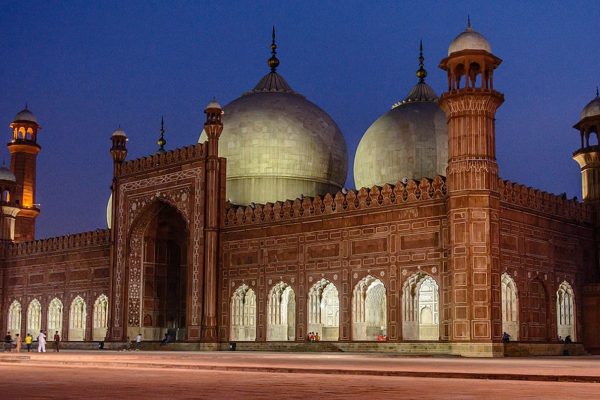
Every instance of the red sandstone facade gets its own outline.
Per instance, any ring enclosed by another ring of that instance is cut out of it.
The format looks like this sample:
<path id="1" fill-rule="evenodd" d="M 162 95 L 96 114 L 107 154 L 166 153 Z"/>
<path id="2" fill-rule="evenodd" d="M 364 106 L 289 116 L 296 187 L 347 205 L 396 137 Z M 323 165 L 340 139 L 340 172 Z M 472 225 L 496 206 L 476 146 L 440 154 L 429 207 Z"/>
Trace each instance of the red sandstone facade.
<path id="1" fill-rule="evenodd" d="M 242 207 L 226 203 L 226 160 L 218 157 L 218 141 L 222 128 L 220 109 L 213 103 L 206 109 L 208 142 L 125 162 L 126 138 L 121 134 L 112 135 L 114 168 L 111 229 L 32 242 L 34 218 L 28 209 L 18 216 L 14 238 L 4 241 L 1 255 L 0 326 L 15 326 L 11 307 L 21 306 L 21 336 L 29 329 L 28 303 L 39 300 L 41 328 L 50 328 L 49 302 L 56 297 L 63 303 L 62 334 L 71 341 L 69 304 L 80 296 L 86 304 L 84 340 L 92 340 L 101 316 L 94 304 L 102 294 L 108 297 L 107 340 L 122 341 L 142 331 L 146 339 L 158 340 L 168 330 L 180 341 L 204 343 L 228 342 L 239 325 L 254 332 L 245 339 L 261 343 L 276 340 L 276 327 L 285 324 L 285 340 L 303 342 L 314 326 L 314 284 L 333 284 L 337 292 L 337 341 L 350 343 L 374 339 L 368 330 L 376 327 L 389 343 L 416 342 L 411 302 L 420 279 L 431 277 L 437 286 L 435 319 L 439 335 L 424 343 L 447 343 L 451 353 L 472 354 L 466 347 L 481 344 L 479 354 L 496 355 L 505 328 L 514 322 L 514 338 L 527 343 L 554 343 L 567 324 L 571 336 L 592 351 L 600 351 L 600 280 L 598 264 L 597 208 L 594 202 L 580 203 L 500 179 L 495 156 L 495 113 L 504 96 L 493 89 L 493 72 L 502 61 L 483 50 L 463 50 L 442 61 L 441 67 L 448 72 L 448 91 L 439 99 L 449 125 L 449 162 L 446 176 L 268 204 Z M 17 179 L 17 198 L 25 202 L 25 192 L 35 193 L 35 160 L 26 155 L 10 163 Z M 361 284 L 378 281 L 383 287 L 384 316 L 370 316 Z M 234 301 L 240 288 L 255 294 L 252 314 L 241 319 Z M 571 288 L 571 323 L 561 325 L 563 287 Z M 513 283 L 512 317 L 508 317 L 503 281 L 508 276 Z M 288 314 L 282 315 L 282 304 L 273 304 L 276 286 L 285 289 Z M 359 330 L 372 317 L 383 326 L 366 326 L 366 337 Z"/>

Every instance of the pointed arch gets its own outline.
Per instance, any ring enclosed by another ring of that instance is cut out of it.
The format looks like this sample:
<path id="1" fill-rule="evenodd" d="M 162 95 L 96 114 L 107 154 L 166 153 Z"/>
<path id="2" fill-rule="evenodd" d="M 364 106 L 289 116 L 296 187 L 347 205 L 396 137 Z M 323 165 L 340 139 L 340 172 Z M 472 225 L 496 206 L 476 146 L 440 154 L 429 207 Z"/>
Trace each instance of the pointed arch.
<path id="1" fill-rule="evenodd" d="M 86 304 L 82 297 L 78 296 L 73 299 L 70 307 L 70 311 L 69 318 L 70 322 L 69 327 L 69 333 L 68 337 L 70 341 L 82 341 L 85 339 L 87 315 Z"/>
<path id="2" fill-rule="evenodd" d="M 7 330 L 14 333 L 21 333 L 22 313 L 22 307 L 20 303 L 15 299 L 11 304 L 9 308 L 7 323 Z"/>
<path id="3" fill-rule="evenodd" d="M 108 325 L 108 297 L 102 293 L 96 300 L 94 304 L 93 311 L 93 330 L 92 335 L 94 341 L 101 341 L 105 339 L 107 331 Z"/>
<path id="4" fill-rule="evenodd" d="M 387 334 L 387 311 L 386 290 L 382 281 L 370 275 L 368 275 L 356 284 L 353 293 L 352 311 L 353 331 L 353 340 L 376 340 L 378 336 Z"/>
<path id="5" fill-rule="evenodd" d="M 282 281 L 274 285 L 269 294 L 268 301 L 267 341 L 290 341 L 295 339 L 295 319 L 296 303 L 294 290 L 286 283 Z"/>
<path id="6" fill-rule="evenodd" d="M 423 272 L 417 272 L 408 278 L 403 285 L 402 300 L 403 332 L 403 340 L 439 340 L 439 287 L 436 281 L 430 276 Z"/>
<path id="7" fill-rule="evenodd" d="M 507 273 L 503 273 L 501 279 L 501 292 L 502 314 L 502 330 L 510 335 L 510 340 L 519 340 L 519 307 L 517 286 L 511 276 Z"/>
<path id="8" fill-rule="evenodd" d="M 48 329 L 48 333 L 53 335 L 57 330 L 62 337 L 63 313 L 63 304 L 59 298 L 55 297 L 50 301 L 48 308 L 47 325 Z"/>
<path id="9" fill-rule="evenodd" d="M 559 287 L 556 294 L 557 300 L 556 299 L 557 330 L 557 334 L 563 338 L 570 336 L 572 341 L 576 341 L 576 336 L 575 323 L 576 319 L 575 310 L 574 292 L 571 286 L 567 281 L 563 281 Z"/>
<path id="10" fill-rule="evenodd" d="M 235 341 L 256 341 L 256 296 L 254 291 L 245 284 L 241 284 L 235 291 L 231 299 L 231 315 L 230 340 Z"/>
<path id="11" fill-rule="evenodd" d="M 307 304 L 308 310 L 308 327 L 307 331 L 318 333 L 321 340 L 330 341 L 337 341 L 339 338 L 339 294 L 335 285 L 331 282 L 325 279 L 321 279 L 313 285 L 309 291 Z"/>
<path id="12" fill-rule="evenodd" d="M 41 306 L 40 301 L 34 298 L 29 304 L 27 314 L 27 331 L 36 338 L 41 329 Z"/>

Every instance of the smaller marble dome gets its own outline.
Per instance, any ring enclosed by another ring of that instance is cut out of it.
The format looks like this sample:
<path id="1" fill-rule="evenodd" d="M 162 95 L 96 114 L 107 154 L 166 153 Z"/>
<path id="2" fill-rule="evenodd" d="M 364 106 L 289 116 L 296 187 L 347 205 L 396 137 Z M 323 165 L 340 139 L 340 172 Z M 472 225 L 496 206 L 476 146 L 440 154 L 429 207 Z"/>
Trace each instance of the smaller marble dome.
<path id="1" fill-rule="evenodd" d="M 122 128 L 119 127 L 118 129 L 113 132 L 111 136 L 113 137 L 117 137 L 119 136 L 123 137 L 127 137 L 126 133 L 125 132 Z"/>
<path id="2" fill-rule="evenodd" d="M 3 166 L 1 167 L 0 168 L 0 181 L 5 181 L 16 182 L 16 177 L 14 173 L 9 169 Z"/>
<path id="3" fill-rule="evenodd" d="M 357 188 L 396 183 L 404 178 L 432 178 L 438 175 L 445 175 L 448 156 L 448 138 L 446 116 L 438 104 L 438 97 L 432 88 L 425 82 L 426 72 L 423 65 L 422 47 L 419 59 L 420 67 L 417 72 L 418 82 L 404 99 L 394 104 L 390 110 L 376 120 L 363 135 L 356 151 L 354 163 L 354 180 Z"/>
<path id="4" fill-rule="evenodd" d="M 465 31 L 459 34 L 451 43 L 448 50 L 448 55 L 461 51 L 466 50 L 483 50 L 492 53 L 491 46 L 485 37 L 481 34 L 472 30 L 469 18 L 468 20 L 467 27 Z"/>
<path id="5" fill-rule="evenodd" d="M 596 97 L 586 105 L 583 109 L 580 114 L 581 119 L 587 118 L 590 117 L 600 116 L 600 95 L 597 89 Z"/>
<path id="6" fill-rule="evenodd" d="M 38 122 L 36 116 L 26 107 L 18 113 L 16 115 L 13 122 L 32 122 L 36 124 L 38 124 Z"/>

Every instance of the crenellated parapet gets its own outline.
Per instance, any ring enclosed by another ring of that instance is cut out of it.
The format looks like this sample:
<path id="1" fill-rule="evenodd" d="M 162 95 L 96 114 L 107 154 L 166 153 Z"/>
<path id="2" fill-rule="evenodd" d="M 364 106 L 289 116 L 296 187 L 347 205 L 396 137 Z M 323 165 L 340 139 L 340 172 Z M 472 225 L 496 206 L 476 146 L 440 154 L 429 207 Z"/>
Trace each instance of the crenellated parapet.
<path id="1" fill-rule="evenodd" d="M 334 195 L 328 192 L 325 196 L 306 197 L 272 203 L 260 204 L 248 206 L 241 206 L 229 204 L 226 209 L 224 225 L 228 226 L 258 224 L 295 220 L 326 215 L 334 215 L 360 210 L 372 209 L 438 199 L 443 199 L 446 195 L 445 177 L 437 176 L 432 179 L 424 178 L 419 181 L 410 180 L 405 183 L 398 181 L 395 185 L 387 184 L 370 188 L 362 188 L 358 190 L 339 191 Z"/>
<path id="2" fill-rule="evenodd" d="M 110 242 L 110 231 L 106 229 L 98 229 L 98 230 L 50 238 L 25 242 L 10 244 L 7 252 L 11 256 L 31 255 L 63 250 L 70 250 L 94 246 L 100 246 L 104 245 L 108 246 Z"/>
<path id="3" fill-rule="evenodd" d="M 126 161 L 117 165 L 115 174 L 120 177 L 132 174 L 149 171 L 156 169 L 162 169 L 169 166 L 203 160 L 206 156 L 205 143 L 199 143 L 189 146 L 179 148 L 161 153 L 156 153 L 148 156 Z"/>
<path id="4" fill-rule="evenodd" d="M 592 216 L 591 210 L 588 205 L 581 203 L 574 199 L 567 199 L 565 195 L 557 195 L 546 192 L 507 180 L 499 179 L 498 187 L 501 201 L 514 205 L 573 220 L 580 222 L 592 222 Z"/>

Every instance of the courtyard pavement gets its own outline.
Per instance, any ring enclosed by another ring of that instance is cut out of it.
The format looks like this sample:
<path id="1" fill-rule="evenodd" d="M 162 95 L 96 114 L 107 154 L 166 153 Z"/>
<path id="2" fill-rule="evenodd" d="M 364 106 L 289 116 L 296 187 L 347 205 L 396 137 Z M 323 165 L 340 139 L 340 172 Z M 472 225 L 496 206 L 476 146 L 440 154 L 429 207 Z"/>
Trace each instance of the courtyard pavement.
<path id="1" fill-rule="evenodd" d="M 600 399 L 600 357 L 563 357 L 472 359 L 452 357 L 409 357 L 386 354 L 304 353 L 230 352 L 174 352 L 142 351 L 138 352 L 90 351 L 64 351 L 59 353 L 0 353 L 0 398 L 5 399 L 39 399 L 120 398 L 223 399 L 302 399 L 325 398 L 329 399 L 462 398 L 515 399 L 520 398 Z"/>

